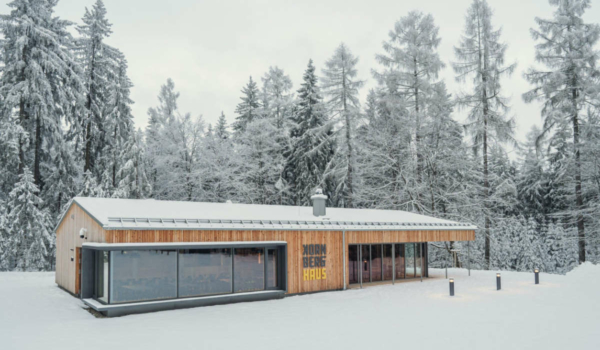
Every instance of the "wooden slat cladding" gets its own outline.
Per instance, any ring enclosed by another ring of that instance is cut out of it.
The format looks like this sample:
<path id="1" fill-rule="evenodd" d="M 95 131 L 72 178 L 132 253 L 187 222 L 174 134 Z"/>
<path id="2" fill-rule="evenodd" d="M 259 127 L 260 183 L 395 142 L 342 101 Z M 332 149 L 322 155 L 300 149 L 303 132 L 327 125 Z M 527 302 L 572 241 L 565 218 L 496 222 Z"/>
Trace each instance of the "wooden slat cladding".
<path id="1" fill-rule="evenodd" d="M 231 230 L 208 230 L 202 231 L 188 230 L 165 231 L 161 230 L 114 230 L 105 232 L 106 243 L 141 243 L 164 242 L 224 242 L 247 241 L 287 241 L 288 257 L 287 265 L 288 294 L 292 294 L 339 289 L 343 289 L 342 270 L 342 240 L 341 231 L 292 231 L 258 230 L 247 231 Z M 326 279 L 304 281 L 303 269 L 303 245 L 326 245 Z"/>
<path id="2" fill-rule="evenodd" d="M 66 214 L 64 219 L 56 231 L 56 265 L 55 282 L 63 288 L 74 294 L 78 293 L 76 287 L 77 283 L 76 278 L 77 274 L 76 267 L 76 248 L 81 246 L 83 242 L 104 242 L 104 229 L 82 209 L 77 204 L 73 204 Z M 87 228 L 87 240 L 82 239 L 78 236 L 81 228 Z M 70 260 L 73 256 L 73 261 Z"/>

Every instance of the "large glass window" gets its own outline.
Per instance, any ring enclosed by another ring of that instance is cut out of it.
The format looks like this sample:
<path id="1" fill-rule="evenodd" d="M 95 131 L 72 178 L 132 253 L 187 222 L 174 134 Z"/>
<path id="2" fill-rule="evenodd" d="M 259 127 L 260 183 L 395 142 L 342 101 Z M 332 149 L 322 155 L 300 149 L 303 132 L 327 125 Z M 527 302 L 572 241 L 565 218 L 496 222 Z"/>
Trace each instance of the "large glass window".
<path id="1" fill-rule="evenodd" d="M 109 251 L 96 251 L 95 254 L 96 261 L 95 268 L 96 266 L 95 287 L 95 298 L 101 302 L 108 303 L 108 298 L 109 294 L 108 290 L 109 286 L 108 276 L 109 277 Z"/>
<path id="2" fill-rule="evenodd" d="M 176 298 L 177 296 L 177 252 L 174 250 L 123 250 L 123 251 L 111 251 L 112 278 L 111 285 L 111 303 Z"/>
<path id="3" fill-rule="evenodd" d="M 395 250 L 394 254 L 396 274 L 395 279 L 404 279 L 405 277 L 405 245 L 403 244 L 396 244 L 395 246 Z"/>
<path id="4" fill-rule="evenodd" d="M 406 245 L 405 243 L 406 251 L 405 249 L 406 255 L 405 261 L 406 263 L 406 278 L 414 278 L 415 276 L 415 250 L 414 246 L 416 246 L 412 243 L 407 243 Z"/>
<path id="5" fill-rule="evenodd" d="M 362 245 L 361 248 L 361 262 L 362 278 L 361 282 L 370 282 L 370 246 L 368 245 Z"/>
<path id="6" fill-rule="evenodd" d="M 279 271 L 278 266 L 278 249 L 267 249 L 267 288 L 271 288 L 271 289 L 279 287 L 278 276 Z"/>
<path id="7" fill-rule="evenodd" d="M 228 293 L 232 293 L 232 269 L 231 248 L 226 248 L 222 249 L 181 250 L 179 250 L 179 296 L 184 297 Z"/>
<path id="8" fill-rule="evenodd" d="M 234 292 L 246 292 L 264 290 L 265 284 L 265 268 L 264 249 L 260 248 L 236 248 L 234 251 Z"/>
<path id="9" fill-rule="evenodd" d="M 356 245 L 350 245 L 348 250 L 349 254 L 348 253 L 349 261 L 349 283 L 359 283 L 359 271 L 358 250 L 358 246 Z"/>
<path id="10" fill-rule="evenodd" d="M 384 244 L 383 247 L 383 279 L 386 280 L 392 280 L 393 276 L 393 265 L 392 248 L 392 244 Z"/>
<path id="11" fill-rule="evenodd" d="M 371 281 L 382 281 L 382 245 L 378 244 L 379 245 L 371 245 Z"/>

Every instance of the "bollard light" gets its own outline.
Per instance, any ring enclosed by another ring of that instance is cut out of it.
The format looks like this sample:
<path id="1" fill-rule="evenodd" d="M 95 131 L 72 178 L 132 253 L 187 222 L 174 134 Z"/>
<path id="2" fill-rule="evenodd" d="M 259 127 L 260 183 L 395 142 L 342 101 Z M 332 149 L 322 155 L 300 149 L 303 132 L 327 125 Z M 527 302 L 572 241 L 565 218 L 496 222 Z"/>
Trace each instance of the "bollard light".
<path id="1" fill-rule="evenodd" d="M 539 269 L 536 268 L 534 271 L 535 275 L 535 284 L 539 284 Z"/>
<path id="2" fill-rule="evenodd" d="M 499 273 L 496 274 L 497 290 L 501 290 L 501 274 Z"/>
<path id="3" fill-rule="evenodd" d="M 449 282 L 450 296 L 454 296 L 454 280 L 455 279 L 451 278 L 450 277 Z"/>

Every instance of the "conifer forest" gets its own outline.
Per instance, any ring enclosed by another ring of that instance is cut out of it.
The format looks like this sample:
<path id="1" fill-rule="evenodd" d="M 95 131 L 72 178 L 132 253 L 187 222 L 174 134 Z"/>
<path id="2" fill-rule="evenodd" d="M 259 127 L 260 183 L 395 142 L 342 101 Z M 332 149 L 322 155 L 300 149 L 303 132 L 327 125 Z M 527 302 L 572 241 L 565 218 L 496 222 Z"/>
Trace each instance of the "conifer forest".
<path id="1" fill-rule="evenodd" d="M 134 125 L 132 90 L 137 87 L 128 75 L 128 59 L 121 50 L 106 43 L 109 37 L 121 35 L 112 28 L 110 9 L 97 0 L 78 18 L 61 19 L 55 12 L 58 0 L 11 0 L 0 19 L 0 271 L 52 271 L 55 263 L 55 226 L 74 196 L 308 206 L 316 187 L 328 196 L 327 207 L 394 209 L 477 224 L 476 241 L 470 244 L 470 268 L 527 271 L 537 268 L 562 275 L 585 261 L 600 263 L 600 18 L 595 22 L 584 21 L 584 13 L 597 4 L 589 0 L 548 0 L 552 15 L 536 17 L 529 32 L 521 33 L 535 40 L 535 64 L 525 68 L 524 77 L 529 84 L 526 91 L 508 91 L 504 84 L 515 77 L 518 63 L 504 57 L 509 46 L 487 0 L 473 0 L 455 24 L 462 28 L 461 40 L 453 43 L 454 56 L 442 57 L 437 50 L 444 35 L 433 15 L 415 10 L 399 14 L 387 37 L 372 38 L 381 43 L 380 50 L 372 53 L 378 63 L 367 72 L 358 71 L 359 56 L 344 42 L 330 49 L 329 60 L 317 64 L 307 54 L 301 81 L 293 81 L 285 68 L 274 62 L 265 73 L 247 72 L 247 83 L 229 93 L 239 97 L 234 116 L 222 113 L 215 124 L 179 108 L 180 97 L 187 93 L 170 78 L 156 91 L 155 105 L 147 111 L 147 126 Z M 515 137 L 518 117 L 510 108 L 515 99 L 541 105 L 538 125 L 529 130 L 525 141 Z M 450 264 L 451 250 L 461 250 L 455 264 L 466 267 L 466 242 L 429 243 L 429 262 L 433 268 Z M 439 72 L 450 70 L 461 89 L 452 92 Z M 376 83 L 367 92 L 365 77 Z"/>

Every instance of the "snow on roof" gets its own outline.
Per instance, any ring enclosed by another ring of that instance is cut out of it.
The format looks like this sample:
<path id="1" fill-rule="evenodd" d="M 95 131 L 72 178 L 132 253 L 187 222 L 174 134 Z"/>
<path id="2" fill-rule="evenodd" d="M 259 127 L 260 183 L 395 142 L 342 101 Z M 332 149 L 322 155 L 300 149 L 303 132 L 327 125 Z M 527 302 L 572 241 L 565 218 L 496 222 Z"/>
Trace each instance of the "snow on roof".
<path id="1" fill-rule="evenodd" d="M 124 199 L 75 197 L 72 202 L 76 203 L 101 225 L 105 229 L 111 230 L 128 229 L 178 229 L 285 229 L 308 230 L 418 230 L 472 230 L 478 228 L 470 224 L 455 222 L 398 210 L 326 208 L 327 216 L 317 217 L 312 214 L 312 207 L 226 203 L 167 201 L 148 199 Z"/>

